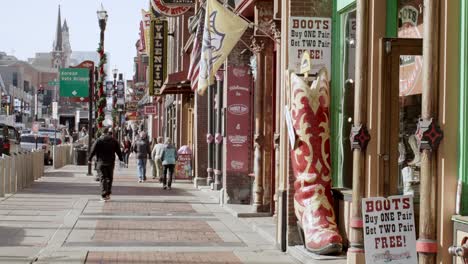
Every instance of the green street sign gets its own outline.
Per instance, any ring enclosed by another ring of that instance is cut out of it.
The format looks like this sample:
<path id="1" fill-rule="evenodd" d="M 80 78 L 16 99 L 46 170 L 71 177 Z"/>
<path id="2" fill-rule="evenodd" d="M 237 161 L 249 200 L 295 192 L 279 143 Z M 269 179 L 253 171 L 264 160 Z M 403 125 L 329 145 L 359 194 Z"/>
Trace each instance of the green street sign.
<path id="1" fill-rule="evenodd" d="M 89 93 L 89 69 L 85 68 L 61 68 L 60 71 L 59 83 L 60 85 L 60 96 L 65 97 L 88 97 Z"/>
<path id="2" fill-rule="evenodd" d="M 58 86 L 59 84 L 59 82 L 57 81 L 49 81 L 48 84 L 48 86 Z"/>

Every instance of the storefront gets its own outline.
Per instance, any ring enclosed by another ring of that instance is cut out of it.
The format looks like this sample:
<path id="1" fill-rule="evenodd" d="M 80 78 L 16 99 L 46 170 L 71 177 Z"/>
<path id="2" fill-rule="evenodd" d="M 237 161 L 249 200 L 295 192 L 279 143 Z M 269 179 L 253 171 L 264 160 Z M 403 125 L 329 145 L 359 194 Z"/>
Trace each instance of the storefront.
<path id="1" fill-rule="evenodd" d="M 372 197 L 386 197 L 394 195 L 413 195 L 417 242 L 415 246 L 420 258 L 426 259 L 436 255 L 437 263 L 449 263 L 448 248 L 453 242 L 451 217 L 455 214 L 457 169 L 458 99 L 458 64 L 459 53 L 458 42 L 458 19 L 459 3 L 455 1 L 445 1 L 439 5 L 420 0 L 388 0 L 384 6 L 381 1 L 362 1 L 336 0 L 334 4 L 332 83 L 331 117 L 332 121 L 332 156 L 333 178 L 340 230 L 349 242 L 348 263 L 362 263 L 364 254 L 363 221 L 360 206 L 361 198 Z M 354 126 L 356 133 L 369 134 L 368 148 L 357 148 L 349 138 Z M 434 128 L 434 141 L 425 141 L 421 131 L 431 123 Z M 443 140 L 437 145 L 439 137 L 438 126 L 443 134 Z M 424 29 L 432 32 L 424 34 Z M 460 171 L 466 170 L 461 166 Z"/>

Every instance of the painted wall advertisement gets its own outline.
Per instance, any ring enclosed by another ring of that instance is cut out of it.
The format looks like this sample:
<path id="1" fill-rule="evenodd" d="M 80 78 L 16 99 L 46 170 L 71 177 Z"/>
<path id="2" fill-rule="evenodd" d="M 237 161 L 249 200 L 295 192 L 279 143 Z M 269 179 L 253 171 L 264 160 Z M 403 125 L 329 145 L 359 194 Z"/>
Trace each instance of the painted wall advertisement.
<path id="1" fill-rule="evenodd" d="M 227 99 L 227 107 L 226 116 L 227 120 L 226 129 L 226 145 L 227 149 L 226 168 L 227 172 L 245 173 L 249 173 L 249 152 L 251 144 L 251 140 L 249 136 L 250 126 L 250 119 L 251 107 L 250 103 L 251 89 L 251 78 L 248 73 L 249 69 L 248 66 L 232 67 L 231 65 L 228 70 L 228 76 L 227 80 L 228 84 Z"/>
<path id="2" fill-rule="evenodd" d="M 362 206 L 364 230 L 364 240 L 366 264 L 418 264 L 416 249 L 416 241 L 413 202 L 413 196 L 403 195 L 401 196 L 392 196 L 388 198 L 378 197 L 367 198 L 362 200 Z"/>
<path id="3" fill-rule="evenodd" d="M 309 51 L 312 65 L 310 73 L 313 74 L 318 72 L 321 68 L 326 67 L 329 73 L 331 73 L 331 37 L 332 39 L 331 27 L 332 23 L 331 18 L 315 17 L 290 17 L 289 40 L 289 69 L 299 73 L 302 56 L 304 51 Z"/>

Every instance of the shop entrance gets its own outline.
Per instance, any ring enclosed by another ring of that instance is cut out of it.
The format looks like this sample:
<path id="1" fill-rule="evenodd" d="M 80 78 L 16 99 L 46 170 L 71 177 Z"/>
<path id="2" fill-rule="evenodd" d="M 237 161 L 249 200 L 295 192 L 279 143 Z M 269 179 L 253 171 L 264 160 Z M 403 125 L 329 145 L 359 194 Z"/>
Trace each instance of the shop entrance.
<path id="1" fill-rule="evenodd" d="M 419 143 L 417 139 L 417 126 L 421 113 L 422 85 L 422 39 L 383 38 L 381 43 L 382 73 L 381 77 L 382 83 L 378 98 L 379 111 L 380 115 L 378 121 L 379 132 L 378 141 L 378 167 L 380 186 L 380 193 L 386 196 L 401 194 L 414 195 L 416 212 L 419 204 L 420 166 Z"/>

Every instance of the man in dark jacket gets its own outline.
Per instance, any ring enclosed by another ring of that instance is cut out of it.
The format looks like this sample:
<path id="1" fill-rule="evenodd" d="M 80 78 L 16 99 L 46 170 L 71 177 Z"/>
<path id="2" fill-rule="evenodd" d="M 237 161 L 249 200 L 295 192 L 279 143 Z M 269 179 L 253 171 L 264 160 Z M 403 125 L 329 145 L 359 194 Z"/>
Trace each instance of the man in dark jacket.
<path id="1" fill-rule="evenodd" d="M 111 192 L 113 179 L 113 173 L 115 162 L 115 154 L 117 154 L 120 161 L 123 161 L 123 159 L 119 144 L 112 136 L 110 128 L 104 128 L 103 135 L 95 141 L 91 149 L 88 159 L 89 164 L 93 158 L 96 154 L 97 162 L 97 169 L 101 184 L 101 200 L 106 201 L 110 199 Z"/>
<path id="2" fill-rule="evenodd" d="M 147 158 L 151 159 L 151 153 L 150 144 L 144 131 L 141 131 L 139 137 L 135 142 L 133 146 L 133 151 L 136 152 L 137 163 L 138 169 L 138 175 L 139 179 L 138 182 L 142 183 L 140 182 L 146 181 L 146 170 Z"/>

